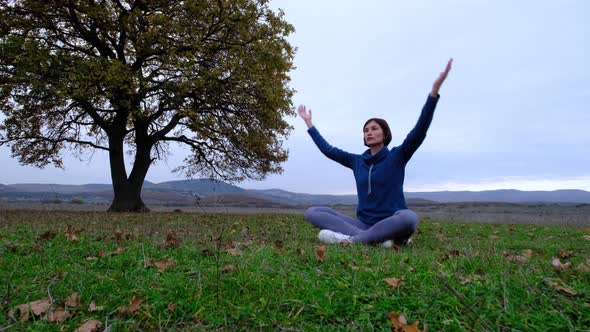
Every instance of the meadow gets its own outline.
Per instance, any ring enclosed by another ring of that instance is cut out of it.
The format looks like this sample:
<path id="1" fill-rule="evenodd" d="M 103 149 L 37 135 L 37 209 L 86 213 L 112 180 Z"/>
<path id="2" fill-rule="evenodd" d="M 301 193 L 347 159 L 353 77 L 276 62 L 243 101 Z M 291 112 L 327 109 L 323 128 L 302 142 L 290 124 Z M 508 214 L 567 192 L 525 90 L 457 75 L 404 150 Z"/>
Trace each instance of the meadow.
<path id="1" fill-rule="evenodd" d="M 0 209 L 0 331 L 74 331 L 209 331 L 213 330 L 344 331 L 423 331 L 426 325 L 429 331 L 584 331 L 590 329 L 590 229 L 582 227 L 453 222 L 428 218 L 422 221 L 411 246 L 387 249 L 382 247 L 358 245 L 321 245 L 316 239 L 317 231 L 306 223 L 301 214 L 233 214 L 154 212 L 145 214 L 116 214 L 94 211 L 57 211 Z"/>

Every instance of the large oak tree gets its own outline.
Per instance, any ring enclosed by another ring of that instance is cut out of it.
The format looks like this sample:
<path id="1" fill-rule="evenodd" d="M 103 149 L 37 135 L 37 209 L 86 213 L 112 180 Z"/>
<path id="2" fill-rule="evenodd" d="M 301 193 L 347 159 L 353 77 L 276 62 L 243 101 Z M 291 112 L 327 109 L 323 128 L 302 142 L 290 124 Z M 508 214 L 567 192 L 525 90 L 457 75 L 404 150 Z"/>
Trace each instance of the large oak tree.
<path id="1" fill-rule="evenodd" d="M 34 0 L 12 1 L 0 0 L 0 105 L 6 118 L 0 126 L 0 145 L 9 145 L 13 154 L 21 163 L 41 167 L 51 164 L 62 168 L 64 150 L 73 151 L 83 159 L 92 148 L 108 151 L 114 196 L 110 211 L 142 211 L 147 210 L 141 198 L 141 189 L 150 165 L 170 151 L 171 143 L 188 146 L 191 152 L 179 169 L 188 176 L 198 175 L 232 181 L 263 178 L 268 174 L 280 172 L 288 153 L 281 145 L 291 129 L 283 117 L 292 114 L 288 72 L 293 68 L 294 50 L 285 38 L 294 30 L 281 13 L 270 9 L 267 0 L 188 0 L 184 1 L 144 0 Z M 132 159 L 132 169 L 128 172 L 125 161 L 126 154 Z"/>

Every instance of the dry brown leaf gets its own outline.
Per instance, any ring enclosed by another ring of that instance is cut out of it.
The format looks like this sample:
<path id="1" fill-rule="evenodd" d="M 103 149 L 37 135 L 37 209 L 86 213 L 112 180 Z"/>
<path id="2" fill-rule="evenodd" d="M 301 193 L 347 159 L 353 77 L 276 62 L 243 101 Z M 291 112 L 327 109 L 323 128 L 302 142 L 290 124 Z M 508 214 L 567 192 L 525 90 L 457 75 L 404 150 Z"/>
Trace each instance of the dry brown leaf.
<path id="1" fill-rule="evenodd" d="M 583 271 L 590 272 L 590 260 L 589 258 L 586 262 L 579 264 L 576 268 Z"/>
<path id="2" fill-rule="evenodd" d="M 506 256 L 507 260 L 514 262 L 517 262 L 524 263 L 528 261 L 528 257 L 519 255 L 508 255 L 510 256 Z"/>
<path id="3" fill-rule="evenodd" d="M 231 249 L 227 249 L 226 252 L 234 256 L 242 256 L 243 254 L 241 250 L 237 248 L 229 248 Z"/>
<path id="4" fill-rule="evenodd" d="M 138 310 L 143 299 L 141 297 L 134 295 L 132 299 L 129 304 L 129 305 L 125 306 L 121 306 L 117 308 L 117 311 L 121 314 L 126 314 L 128 313 L 132 315 L 135 315 Z"/>
<path id="5" fill-rule="evenodd" d="M 459 250 L 454 249 L 456 250 L 450 250 L 449 253 L 446 253 L 441 256 L 441 260 L 447 260 L 451 258 L 460 256 L 461 255 L 459 251 Z"/>
<path id="6" fill-rule="evenodd" d="M 470 275 L 466 277 L 459 277 L 460 283 L 462 285 L 466 285 L 464 284 L 470 283 L 480 278 L 476 275 Z"/>
<path id="7" fill-rule="evenodd" d="M 169 313 L 173 313 L 175 310 L 177 305 L 174 303 L 170 303 L 167 308 L 167 309 Z"/>
<path id="8" fill-rule="evenodd" d="M 21 304 L 12 309 L 8 312 L 8 316 L 16 321 L 16 317 L 14 316 L 16 311 L 18 311 L 20 315 L 19 320 L 20 322 L 24 322 L 28 320 L 29 318 L 29 314 L 30 310 L 28 304 Z"/>
<path id="9" fill-rule="evenodd" d="M 65 305 L 68 307 L 76 308 L 80 306 L 80 303 L 81 297 L 79 293 L 74 293 L 66 297 Z"/>
<path id="10" fill-rule="evenodd" d="M 316 248 L 316 255 L 317 259 L 321 262 L 323 262 L 325 258 L 326 248 L 324 245 L 321 245 Z"/>
<path id="11" fill-rule="evenodd" d="M 572 262 L 568 262 L 564 264 L 562 263 L 561 262 L 559 258 L 553 258 L 551 263 L 553 267 L 554 271 L 562 271 L 570 269 L 572 264 L 570 263 Z"/>
<path id="12" fill-rule="evenodd" d="M 420 330 L 418 327 L 419 321 L 415 321 L 412 325 L 407 324 L 406 318 L 402 315 L 398 314 L 394 312 L 387 314 L 390 319 L 392 326 L 392 331 L 397 332 L 425 332 L 428 330 L 428 326 L 425 322 L 424 329 Z"/>
<path id="13" fill-rule="evenodd" d="M 390 285 L 393 290 L 394 290 L 397 288 L 402 286 L 403 284 L 403 282 L 404 276 L 403 276 L 399 278 L 386 278 L 384 279 L 386 283 Z"/>
<path id="14" fill-rule="evenodd" d="M 66 236 L 67 241 L 72 242 L 76 242 L 79 240 L 75 231 L 72 225 L 67 225 Z"/>
<path id="15" fill-rule="evenodd" d="M 46 231 L 41 235 L 37 237 L 37 240 L 40 241 L 47 241 L 53 239 L 56 235 L 56 233 L 48 230 L 49 231 Z"/>
<path id="16" fill-rule="evenodd" d="M 590 235 L 585 235 L 582 237 L 586 240 L 590 240 Z"/>
<path id="17" fill-rule="evenodd" d="M 123 231 L 119 229 L 116 229 L 114 232 L 114 239 L 118 242 L 119 242 L 123 241 L 124 237 L 123 235 Z"/>
<path id="18" fill-rule="evenodd" d="M 29 303 L 29 305 L 33 313 L 37 316 L 39 316 L 45 313 L 49 310 L 51 306 L 51 302 L 50 298 L 42 298 L 44 299 L 37 300 Z"/>
<path id="19" fill-rule="evenodd" d="M 221 272 L 226 273 L 234 271 L 237 268 L 233 265 L 230 264 L 226 265 L 222 268 Z"/>
<path id="20" fill-rule="evenodd" d="M 555 282 L 554 282 L 547 279 L 544 280 L 546 284 L 554 288 L 559 291 L 572 295 L 577 295 L 577 293 L 575 290 L 568 288 L 562 286 Z"/>
<path id="21" fill-rule="evenodd" d="M 88 310 L 89 312 L 102 311 L 104 308 L 104 306 L 97 306 L 95 302 L 93 300 L 89 305 Z"/>
<path id="22" fill-rule="evenodd" d="M 156 266 L 159 270 L 159 272 L 163 272 L 167 269 L 171 267 L 176 265 L 176 260 L 172 259 L 165 259 L 158 261 L 151 259 L 150 261 L 150 265 Z"/>
<path id="23" fill-rule="evenodd" d="M 274 245 L 276 249 L 282 250 L 284 247 L 284 245 L 282 241 L 278 240 L 274 242 Z"/>
<path id="24" fill-rule="evenodd" d="M 70 315 L 68 312 L 62 309 L 60 309 L 53 311 L 49 311 L 47 314 L 47 318 L 48 322 L 62 322 L 66 320 Z"/>
<path id="25" fill-rule="evenodd" d="M 170 230 L 169 229 L 166 236 L 165 247 L 168 248 L 178 248 L 180 244 L 180 240 L 178 239 L 176 234 L 174 231 Z"/>
<path id="26" fill-rule="evenodd" d="M 529 249 L 527 249 L 523 251 L 523 255 L 528 258 L 531 258 L 533 254 L 533 250 Z"/>
<path id="27" fill-rule="evenodd" d="M 574 257 L 574 253 L 571 251 L 569 251 L 561 250 L 558 254 L 557 256 L 562 259 L 568 259 L 572 257 Z"/>
<path id="28" fill-rule="evenodd" d="M 84 323 L 74 331 L 77 332 L 98 332 L 101 327 L 102 327 L 102 323 L 99 321 L 92 319 L 90 319 Z"/>
<path id="29" fill-rule="evenodd" d="M 126 250 L 124 247 L 119 247 L 117 248 L 112 252 L 107 255 L 109 256 L 113 256 L 118 255 L 122 253 Z"/>
<path id="30" fill-rule="evenodd" d="M 138 296 L 134 296 L 131 301 L 128 308 L 129 312 L 133 315 L 138 311 L 141 303 L 143 299 L 142 298 Z"/>
<path id="31" fill-rule="evenodd" d="M 350 265 L 351 269 L 356 270 L 360 269 L 359 268 L 358 265 L 354 260 Z"/>
<path id="32" fill-rule="evenodd" d="M 98 255 L 99 257 L 103 258 L 107 256 L 104 250 L 102 249 L 100 249 Z"/>
<path id="33" fill-rule="evenodd" d="M 205 256 L 213 256 L 215 255 L 213 251 L 209 249 L 205 249 L 200 252 Z"/>

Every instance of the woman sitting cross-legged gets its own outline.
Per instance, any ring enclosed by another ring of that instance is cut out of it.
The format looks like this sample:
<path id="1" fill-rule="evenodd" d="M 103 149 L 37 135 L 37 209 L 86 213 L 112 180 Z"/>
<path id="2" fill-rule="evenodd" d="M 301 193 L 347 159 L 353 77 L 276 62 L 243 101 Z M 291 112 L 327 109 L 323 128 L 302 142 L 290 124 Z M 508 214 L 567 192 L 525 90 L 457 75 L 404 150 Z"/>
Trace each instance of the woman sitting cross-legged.
<path id="1" fill-rule="evenodd" d="M 308 112 L 303 104 L 298 107 L 298 113 L 307 125 L 309 134 L 322 153 L 329 158 L 353 170 L 357 186 L 358 203 L 356 219 L 326 207 L 310 207 L 304 215 L 313 225 L 321 229 L 318 236 L 319 240 L 324 243 L 352 243 L 381 244 L 387 247 L 393 244 L 407 244 L 418 226 L 418 215 L 407 207 L 403 191 L 405 168 L 407 163 L 426 137 L 439 96 L 439 90 L 451 69 L 452 59 L 449 59 L 445 69 L 435 81 L 417 123 L 404 140 L 402 144 L 389 150 L 386 146 L 391 142 L 392 136 L 386 120 L 375 118 L 367 120 L 363 127 L 364 143 L 368 148 L 362 155 L 349 153 L 334 147 L 327 143 L 312 123 L 311 108 Z"/>

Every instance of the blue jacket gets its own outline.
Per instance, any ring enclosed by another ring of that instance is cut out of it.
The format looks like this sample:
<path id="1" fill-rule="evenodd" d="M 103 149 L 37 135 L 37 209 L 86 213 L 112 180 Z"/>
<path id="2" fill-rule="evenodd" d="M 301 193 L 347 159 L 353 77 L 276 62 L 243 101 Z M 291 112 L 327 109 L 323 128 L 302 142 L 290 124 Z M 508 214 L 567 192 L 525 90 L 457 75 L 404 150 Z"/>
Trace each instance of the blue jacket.
<path id="1" fill-rule="evenodd" d="M 389 217 L 399 210 L 407 208 L 403 191 L 403 185 L 405 173 L 405 167 L 407 163 L 426 137 L 439 96 L 433 97 L 429 94 L 416 125 L 410 132 L 400 146 L 395 147 L 389 150 L 386 146 L 375 155 L 371 155 L 369 149 L 361 155 L 349 153 L 332 146 L 323 138 L 315 127 L 309 128 L 308 132 L 317 146 L 324 155 L 346 167 L 351 168 L 355 177 L 358 197 L 357 218 L 368 225 L 372 225 L 385 218 Z"/>

